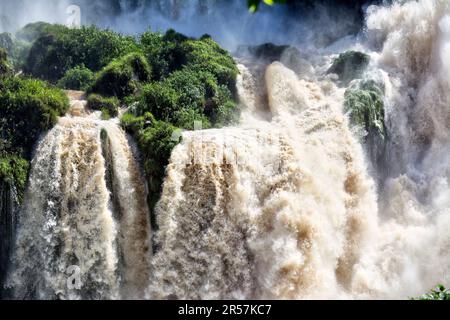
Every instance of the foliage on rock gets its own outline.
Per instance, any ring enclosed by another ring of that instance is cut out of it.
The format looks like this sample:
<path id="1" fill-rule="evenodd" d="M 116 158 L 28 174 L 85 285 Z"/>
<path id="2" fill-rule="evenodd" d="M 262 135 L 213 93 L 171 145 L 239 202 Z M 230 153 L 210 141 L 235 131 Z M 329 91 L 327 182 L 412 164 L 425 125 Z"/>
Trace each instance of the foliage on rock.
<path id="1" fill-rule="evenodd" d="M 360 78 L 367 67 L 370 61 L 370 57 L 366 54 L 361 52 L 355 51 L 348 51 L 339 55 L 333 62 L 331 66 L 328 70 L 328 73 L 334 74 L 338 75 L 339 79 L 343 84 L 347 84 L 351 81 L 355 79 Z"/>

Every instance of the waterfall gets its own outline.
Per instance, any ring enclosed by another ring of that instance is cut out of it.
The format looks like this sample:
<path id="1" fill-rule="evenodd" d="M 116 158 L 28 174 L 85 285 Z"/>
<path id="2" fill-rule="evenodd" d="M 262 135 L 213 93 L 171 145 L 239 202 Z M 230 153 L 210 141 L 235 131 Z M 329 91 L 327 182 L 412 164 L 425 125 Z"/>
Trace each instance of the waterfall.
<path id="1" fill-rule="evenodd" d="M 161 199 L 156 208 L 159 230 L 155 237 L 160 249 L 152 259 L 152 274 L 148 296 L 159 298 L 201 298 L 205 299 L 240 298 L 300 299 L 307 298 L 405 298 L 421 294 L 440 282 L 448 285 L 450 265 L 449 163 L 450 43 L 450 4 L 442 0 L 401 1 L 388 7 L 376 6 L 368 8 L 366 40 L 349 45 L 370 54 L 372 61 L 364 77 L 384 82 L 386 122 L 390 136 L 388 145 L 387 176 L 369 165 L 368 151 L 361 149 L 357 132 L 352 130 L 342 107 L 345 88 L 341 88 L 324 75 L 329 50 L 316 51 L 308 68 L 301 68 L 295 73 L 278 62 L 267 66 L 262 80 L 257 68 L 241 65 L 237 91 L 244 107 L 242 121 L 239 127 L 184 133 L 183 142 L 173 151 Z M 374 178 L 383 180 L 374 185 Z"/>
<path id="2" fill-rule="evenodd" d="M 135 156 L 126 136 L 115 120 L 100 121 L 98 113 L 89 114 L 85 109 L 86 102 L 72 96 L 71 108 L 67 116 L 61 118 L 56 126 L 41 139 L 33 158 L 29 184 L 19 221 L 16 250 L 9 283 L 14 289 L 15 298 L 66 299 L 97 299 L 140 298 L 147 285 L 149 266 L 149 225 L 145 186 Z M 108 189 L 107 177 L 111 177 Z"/>
<path id="3" fill-rule="evenodd" d="M 340 288 L 350 285 L 354 266 L 371 237 L 376 220 L 376 197 L 373 183 L 366 173 L 362 149 L 349 130 L 347 121 L 341 110 L 342 92 L 336 89 L 332 95 L 326 96 L 318 83 L 298 79 L 294 73 L 278 62 L 267 67 L 265 78 L 272 121 L 249 119 L 241 127 L 187 133 L 172 155 L 161 199 L 156 209 L 159 229 L 156 239 L 161 249 L 152 260 L 153 275 L 149 292 L 152 297 L 220 299 L 227 298 L 327 298 L 340 294 Z M 244 101 L 253 101 L 257 91 L 252 96 L 244 96 Z M 240 88 L 240 92 L 251 94 L 251 88 Z"/>
<path id="4" fill-rule="evenodd" d="M 183 139 L 172 152 L 160 198 L 155 208 L 157 231 L 150 236 L 149 213 L 146 202 L 147 192 L 133 143 L 121 129 L 117 119 L 99 120 L 99 114 L 88 110 L 82 97 L 72 92 L 72 108 L 40 141 L 34 156 L 25 202 L 19 216 L 16 246 L 8 284 L 16 298 L 105 299 L 145 298 L 150 299 L 404 299 L 422 294 L 440 282 L 449 285 L 450 255 L 450 79 L 450 3 L 446 0 L 395 1 L 391 6 L 372 6 L 367 9 L 366 28 L 360 38 L 347 38 L 327 48 L 302 50 L 293 66 L 285 61 L 269 63 L 259 60 L 239 60 L 237 86 L 242 116 L 239 125 L 224 128 L 183 132 Z M 326 72 L 337 53 L 352 49 L 363 51 L 372 58 L 362 80 L 377 80 L 384 85 L 385 120 L 388 133 L 386 169 L 371 165 L 369 146 L 359 139 L 361 129 L 352 124 L 344 109 L 345 91 L 360 80 L 344 85 Z M 8 189 L 0 185 L 2 213 L 9 210 Z M 172 6 L 183 6 L 175 0 L 158 9 L 173 12 Z M 204 1 L 206 8 L 215 1 Z"/>

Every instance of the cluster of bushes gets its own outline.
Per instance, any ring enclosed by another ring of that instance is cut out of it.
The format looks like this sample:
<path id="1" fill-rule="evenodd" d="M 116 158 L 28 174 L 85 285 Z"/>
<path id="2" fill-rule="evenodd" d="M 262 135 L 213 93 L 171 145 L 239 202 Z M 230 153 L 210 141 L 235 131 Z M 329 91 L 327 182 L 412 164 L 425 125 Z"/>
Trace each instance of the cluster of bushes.
<path id="1" fill-rule="evenodd" d="M 115 60 L 109 64 L 102 70 L 98 74 L 92 86 L 91 91 L 99 93 L 108 96 L 114 96 L 120 99 L 135 94 L 142 83 L 150 82 L 151 78 L 152 69 L 142 53 L 138 52 L 134 52 Z"/>
<path id="2" fill-rule="evenodd" d="M 412 298 L 412 300 L 450 300 L 450 290 L 446 289 L 444 285 L 440 284 L 438 285 L 437 285 L 435 289 L 432 290 L 428 293 L 416 298 Z"/>
<path id="3" fill-rule="evenodd" d="M 111 97 L 107 98 L 101 96 L 97 94 L 89 94 L 87 101 L 87 107 L 92 110 L 98 110 L 102 112 L 102 117 L 105 121 L 112 117 L 117 117 L 119 109 L 120 104 L 119 100 L 115 97 Z"/>
<path id="4" fill-rule="evenodd" d="M 19 156 L 6 154 L 2 154 L 0 157 L 0 182 L 5 182 L 10 185 L 13 185 L 17 193 L 19 203 L 23 200 L 23 195 L 25 188 L 28 176 L 29 162 L 25 159 Z"/>
<path id="5" fill-rule="evenodd" d="M 89 89 L 93 85 L 94 81 L 94 73 L 83 65 L 80 65 L 68 70 L 62 78 L 57 82 L 57 86 L 64 89 L 77 90 L 85 91 Z"/>
<path id="6" fill-rule="evenodd" d="M 112 31 L 106 30 L 100 30 L 93 26 L 74 29 L 59 25 L 39 25 L 37 30 L 32 28 L 32 37 L 37 37 L 33 43 L 24 66 L 24 71 L 32 76 L 50 81 L 55 83 L 64 76 L 66 72 L 75 67 L 83 65 L 95 73 L 115 59 L 136 50 L 137 45 L 134 37 L 123 36 Z"/>
<path id="7" fill-rule="evenodd" d="M 13 184 L 20 195 L 23 193 L 27 174 L 28 162 L 31 158 L 33 147 L 41 133 L 51 128 L 56 122 L 58 116 L 62 115 L 67 111 L 69 104 L 67 96 L 60 90 L 40 80 L 19 78 L 11 76 L 2 76 L 0 82 L 0 179 L 9 183 Z"/>

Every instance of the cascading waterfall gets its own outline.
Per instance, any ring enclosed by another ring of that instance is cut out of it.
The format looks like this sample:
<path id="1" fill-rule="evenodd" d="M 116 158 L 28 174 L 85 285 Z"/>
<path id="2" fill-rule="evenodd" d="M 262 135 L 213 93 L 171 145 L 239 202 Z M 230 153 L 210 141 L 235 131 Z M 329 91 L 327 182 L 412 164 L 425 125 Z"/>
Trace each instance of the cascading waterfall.
<path id="1" fill-rule="evenodd" d="M 161 200 L 157 208 L 159 231 L 156 239 L 161 248 L 152 261 L 153 274 L 150 290 L 151 296 L 159 298 L 294 298 L 333 297 L 340 292 L 339 285 L 346 286 L 351 282 L 351 271 L 371 234 L 371 226 L 375 224 L 376 202 L 373 184 L 366 174 L 362 150 L 348 128 L 348 123 L 341 111 L 342 91 L 337 90 L 327 97 L 319 84 L 299 79 L 294 73 L 278 62 L 268 67 L 265 75 L 270 108 L 273 118 L 270 122 L 249 118 L 241 127 L 188 133 L 184 136 L 183 143 L 173 151 Z M 258 93 L 248 88 L 240 88 L 246 101 L 254 101 Z"/>
<path id="2" fill-rule="evenodd" d="M 14 286 L 16 298 L 110 299 L 119 298 L 140 298 L 146 286 L 149 269 L 149 225 L 145 186 L 132 150 L 124 133 L 115 122 L 98 120 L 98 114 L 88 115 L 85 110 L 85 101 L 74 99 L 68 116 L 60 119 L 58 124 L 40 142 L 33 160 L 29 185 L 20 219 L 14 268 L 11 272 L 9 285 Z M 107 172 L 111 178 L 109 190 L 107 183 Z M 102 139 L 106 147 L 102 148 Z M 105 155 L 102 149 L 109 153 Z"/>
<path id="3" fill-rule="evenodd" d="M 152 256 L 145 184 L 131 143 L 118 125 L 117 120 L 104 121 L 85 110 L 85 102 L 75 96 L 68 115 L 43 137 L 35 153 L 29 185 L 20 217 L 14 263 L 8 282 L 17 298 L 113 299 L 122 298 L 178 299 L 214 299 L 405 298 L 423 293 L 439 282 L 447 283 L 450 269 L 450 164 L 448 160 L 450 134 L 450 6 L 447 0 L 400 1 L 388 7 L 374 6 L 368 9 L 364 40 L 342 41 L 332 48 L 303 53 L 296 66 L 276 62 L 266 65 L 259 61 L 240 61 L 237 89 L 242 109 L 241 123 L 234 127 L 185 132 L 182 141 L 172 152 L 160 200 L 155 209 L 158 230 L 154 236 L 156 251 Z M 362 50 L 371 56 L 371 63 L 364 77 L 384 82 L 386 123 L 389 134 L 387 170 L 381 174 L 370 162 L 367 147 L 358 141 L 360 130 L 353 127 L 343 109 L 346 89 L 325 73 L 337 48 Z"/>
<path id="4" fill-rule="evenodd" d="M 380 68 L 386 75 L 387 94 L 386 99 L 388 128 L 391 134 L 391 174 L 380 191 L 380 219 L 379 234 L 376 242 L 365 254 L 358 264 L 353 289 L 365 298 L 376 297 L 402 298 L 424 292 L 438 283 L 448 284 L 450 272 L 450 263 L 449 167 L 448 156 L 449 152 L 450 80 L 449 76 L 450 42 L 450 3 L 442 0 L 421 0 L 397 4 L 387 8 L 372 8 L 367 21 L 369 39 L 374 47 L 382 48 L 381 52 L 373 53 L 374 67 Z"/>
<path id="5" fill-rule="evenodd" d="M 305 72 L 296 74 L 278 63 L 270 65 L 264 73 L 271 121 L 254 117 L 261 100 L 257 89 L 251 89 L 257 82 L 243 65 L 238 90 L 242 102 L 250 111 L 245 113 L 241 127 L 186 133 L 182 144 L 173 152 L 161 200 L 157 207 L 159 230 L 156 239 L 161 249 L 152 260 L 153 273 L 149 293 L 150 297 L 169 298 L 404 298 L 425 292 L 439 282 L 448 282 L 450 254 L 449 176 L 448 163 L 450 80 L 449 76 L 450 10 L 448 2 L 439 0 L 418 0 L 390 6 L 368 8 L 367 43 L 356 45 L 372 56 L 372 62 L 366 77 L 384 80 L 386 88 L 386 119 L 389 132 L 389 176 L 381 183 L 377 194 L 372 178 L 368 176 L 368 163 L 343 113 L 343 91 L 323 75 L 323 61 L 313 64 L 315 77 Z"/>

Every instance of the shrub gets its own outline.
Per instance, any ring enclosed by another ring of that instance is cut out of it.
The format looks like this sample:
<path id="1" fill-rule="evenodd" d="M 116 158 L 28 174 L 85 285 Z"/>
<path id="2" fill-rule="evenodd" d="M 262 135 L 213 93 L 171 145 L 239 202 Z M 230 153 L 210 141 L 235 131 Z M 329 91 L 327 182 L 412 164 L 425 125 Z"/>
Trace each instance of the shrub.
<path id="1" fill-rule="evenodd" d="M 165 170 L 169 162 L 170 156 L 174 147 L 180 142 L 173 138 L 176 128 L 169 123 L 162 121 L 154 121 L 150 124 L 148 119 L 147 124 L 145 128 L 140 131 L 138 137 L 138 144 L 144 159 L 144 167 L 146 174 L 149 192 L 148 195 L 148 202 L 151 213 L 152 227 L 157 228 L 154 212 L 154 208 L 160 196 L 165 175 Z"/>
<path id="2" fill-rule="evenodd" d="M 227 51 L 223 49 L 213 40 L 209 37 L 204 37 L 199 40 L 190 39 L 183 42 L 183 62 L 193 70 L 199 72 L 206 71 L 215 76 L 219 84 L 225 85 L 231 89 L 235 87 L 235 80 L 238 74 L 238 70 L 234 61 Z"/>
<path id="3" fill-rule="evenodd" d="M 199 74 L 189 69 L 185 69 L 173 72 L 164 82 L 164 85 L 169 87 L 178 92 L 177 104 L 179 108 L 191 108 L 199 110 L 201 112 L 203 112 L 204 107 L 206 99 L 206 89 Z"/>
<path id="4" fill-rule="evenodd" d="M 121 119 L 121 123 L 125 130 L 135 136 L 142 157 L 147 178 L 149 192 L 148 199 L 148 203 L 152 213 L 152 226 L 156 227 L 153 211 L 155 205 L 158 200 L 160 195 L 165 174 L 165 169 L 168 164 L 171 153 L 173 149 L 179 142 L 175 137 L 174 133 L 177 128 L 168 122 L 156 120 L 154 116 L 148 112 L 140 116 L 136 116 L 130 112 L 126 112 Z"/>
<path id="5" fill-rule="evenodd" d="M 178 127 L 188 130 L 198 130 L 211 128 L 211 124 L 209 119 L 203 114 L 199 110 L 190 108 L 185 108 L 187 109 L 182 109 L 178 111 L 174 114 L 174 124 Z M 201 125 L 196 125 L 196 123 Z"/>
<path id="6" fill-rule="evenodd" d="M 438 284 L 435 289 L 430 291 L 430 292 L 421 296 L 417 298 L 413 298 L 413 300 L 450 300 L 450 290 L 446 289 L 442 284 Z"/>
<path id="7" fill-rule="evenodd" d="M 65 93 L 58 89 L 51 87 L 47 84 L 39 80 L 10 77 L 0 81 L 0 127 L 3 137 L 3 151 L 19 154 L 22 154 L 26 159 L 31 153 L 32 147 L 42 132 L 52 127 L 56 122 L 58 116 L 65 114 L 69 107 L 69 102 Z"/>
<path id="8" fill-rule="evenodd" d="M 118 115 L 118 111 L 120 103 L 118 99 L 114 97 L 106 98 L 101 96 L 97 94 L 89 94 L 87 101 L 87 106 L 92 110 L 97 110 L 102 111 L 102 118 L 106 120 L 111 117 L 115 117 Z"/>
<path id="9" fill-rule="evenodd" d="M 92 91 L 102 94 L 102 95 L 115 96 L 121 99 L 135 93 L 138 89 L 141 82 L 148 82 L 151 78 L 151 69 L 147 61 L 141 53 L 132 53 L 121 58 L 114 60 L 99 73 L 92 87 Z"/>
<path id="10" fill-rule="evenodd" d="M 77 29 L 73 29 L 56 25 L 42 27 L 38 37 L 32 46 L 27 60 L 25 66 L 24 71 L 34 76 L 54 82 L 58 80 L 70 69 L 80 65 L 84 65 L 95 73 L 115 59 L 131 52 L 136 51 L 137 45 L 133 37 L 124 36 L 108 30 L 100 30 L 95 27 L 84 27 Z"/>
<path id="11" fill-rule="evenodd" d="M 185 64 L 185 56 L 184 49 L 182 45 L 184 41 L 188 39 L 187 37 L 170 29 L 164 35 L 160 33 L 155 33 L 148 31 L 141 35 L 140 43 L 146 56 L 154 71 L 154 77 L 156 80 L 160 80 L 174 71 L 181 69 Z"/>
<path id="12" fill-rule="evenodd" d="M 215 127 L 223 127 L 231 124 L 235 124 L 239 122 L 239 118 L 240 116 L 237 110 L 237 104 L 233 101 L 229 100 L 215 109 L 212 115 L 212 120 L 210 120 L 214 123 Z"/>
<path id="13" fill-rule="evenodd" d="M 328 73 L 338 74 L 339 80 L 346 84 L 355 79 L 361 77 L 361 76 L 369 64 L 371 58 L 366 54 L 361 52 L 353 51 L 347 51 L 347 52 L 340 54 L 333 62 L 331 67 L 329 68 Z"/>
<path id="14" fill-rule="evenodd" d="M 78 66 L 67 71 L 65 75 L 58 81 L 57 86 L 64 89 L 77 90 L 85 91 L 93 85 L 94 79 L 94 73 L 90 70 L 82 65 L 83 66 Z"/>
<path id="15" fill-rule="evenodd" d="M 140 99 L 138 110 L 141 115 L 147 112 L 151 112 L 157 119 L 170 122 L 174 122 L 174 114 L 182 108 L 178 103 L 179 98 L 179 94 L 176 90 L 169 86 L 164 83 L 158 82 L 145 85 L 142 90 L 141 101 Z"/>
<path id="16" fill-rule="evenodd" d="M 236 105 L 232 99 L 232 94 L 226 86 L 217 84 L 216 78 L 210 72 L 196 71 L 186 67 L 181 70 L 175 71 L 163 81 L 147 85 L 143 88 L 141 100 L 138 105 L 137 112 L 141 115 L 146 112 L 151 112 L 157 119 L 172 122 L 175 126 L 186 129 L 193 129 L 195 120 L 203 122 L 203 128 L 209 128 L 212 124 L 222 126 L 233 122 L 236 118 Z"/>

